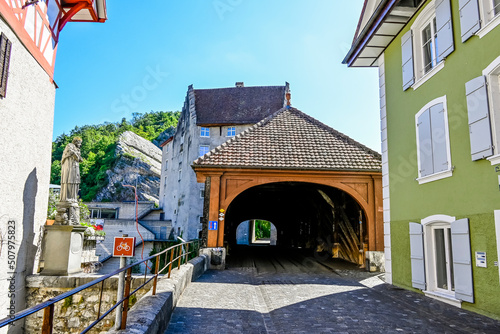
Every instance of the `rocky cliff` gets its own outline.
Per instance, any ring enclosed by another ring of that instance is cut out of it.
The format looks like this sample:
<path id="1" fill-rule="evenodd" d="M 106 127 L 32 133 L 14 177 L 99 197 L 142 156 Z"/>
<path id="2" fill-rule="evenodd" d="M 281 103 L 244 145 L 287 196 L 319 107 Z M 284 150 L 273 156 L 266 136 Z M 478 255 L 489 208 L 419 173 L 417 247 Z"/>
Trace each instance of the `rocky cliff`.
<path id="1" fill-rule="evenodd" d="M 137 185 L 138 200 L 146 200 L 158 202 L 159 198 L 160 177 L 161 171 L 161 150 L 154 144 L 130 131 L 126 131 L 119 137 L 115 151 L 116 161 L 112 169 L 107 171 L 109 183 L 98 192 L 94 201 L 134 201 L 134 192 L 132 188 L 126 187 L 123 185 Z"/>

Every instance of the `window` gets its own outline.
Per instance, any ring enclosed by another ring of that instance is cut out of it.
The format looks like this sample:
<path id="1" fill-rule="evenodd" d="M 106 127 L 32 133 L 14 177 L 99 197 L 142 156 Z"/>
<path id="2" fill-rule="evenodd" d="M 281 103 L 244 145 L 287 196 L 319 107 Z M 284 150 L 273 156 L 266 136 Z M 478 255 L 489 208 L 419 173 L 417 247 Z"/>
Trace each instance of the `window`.
<path id="1" fill-rule="evenodd" d="M 202 188 L 200 190 L 200 198 L 204 199 L 205 197 L 205 190 L 206 189 Z"/>
<path id="2" fill-rule="evenodd" d="M 452 22 L 450 0 L 433 0 L 423 9 L 412 25 L 410 31 L 403 35 L 401 40 L 402 52 L 402 63 L 403 89 L 406 90 L 411 87 L 416 89 L 427 80 L 444 67 L 444 59 L 454 51 L 453 29 Z"/>
<path id="3" fill-rule="evenodd" d="M 460 21 L 462 42 L 466 41 L 471 37 L 476 34 L 481 38 L 483 37 L 497 26 L 500 24 L 500 0 L 459 0 L 460 10 Z"/>
<path id="4" fill-rule="evenodd" d="M 417 180 L 420 184 L 429 182 L 448 177 L 452 175 L 447 113 L 446 104 L 446 97 L 442 97 L 432 101 L 422 108 L 415 116 L 416 124 L 416 134 L 418 166 L 418 176 Z"/>
<path id="5" fill-rule="evenodd" d="M 203 137 L 210 137 L 210 129 L 206 127 L 201 127 L 201 129 L 200 136 Z"/>
<path id="6" fill-rule="evenodd" d="M 201 157 L 208 153 L 210 151 L 210 147 L 207 145 L 200 145 L 199 148 L 199 156 Z"/>
<path id="7" fill-rule="evenodd" d="M 429 296 L 437 298 L 460 307 L 461 300 L 470 302 L 474 300 L 473 291 L 472 268 L 468 218 L 455 221 L 455 217 L 443 215 L 435 215 L 422 219 L 421 224 L 415 223 L 410 223 L 410 239 L 412 282 L 413 287 L 423 290 Z M 456 271 L 461 275 L 455 275 Z"/>
<path id="8" fill-rule="evenodd" d="M 1 33 L 0 38 L 0 97 L 3 98 L 6 96 L 6 91 L 8 75 L 10 59 L 11 51 L 11 42 L 9 41 L 4 33 Z"/>
<path id="9" fill-rule="evenodd" d="M 228 127 L 227 130 L 227 137 L 234 137 L 236 132 L 235 129 L 235 127 Z"/>
<path id="10" fill-rule="evenodd" d="M 103 208 L 91 208 L 90 211 L 90 218 L 105 219 L 117 219 L 118 217 L 118 211 L 117 209 Z"/>
<path id="11" fill-rule="evenodd" d="M 164 170 L 167 171 L 168 169 L 168 161 L 165 161 L 165 166 Z"/>
<path id="12" fill-rule="evenodd" d="M 180 181 L 182 177 L 182 170 L 180 167 L 178 174 L 178 181 Z"/>
<path id="13" fill-rule="evenodd" d="M 487 68 L 483 70 L 483 75 L 469 81 L 465 84 L 470 138 L 471 153 L 471 157 L 473 161 L 486 158 L 494 165 L 500 163 L 500 152 L 499 148 L 500 138 L 500 57 L 497 57 Z"/>
<path id="14" fill-rule="evenodd" d="M 421 34 L 422 41 L 423 67 L 424 72 L 427 73 L 431 69 L 437 65 L 437 45 L 436 18 L 434 17 L 431 22 L 430 22 L 422 29 Z"/>

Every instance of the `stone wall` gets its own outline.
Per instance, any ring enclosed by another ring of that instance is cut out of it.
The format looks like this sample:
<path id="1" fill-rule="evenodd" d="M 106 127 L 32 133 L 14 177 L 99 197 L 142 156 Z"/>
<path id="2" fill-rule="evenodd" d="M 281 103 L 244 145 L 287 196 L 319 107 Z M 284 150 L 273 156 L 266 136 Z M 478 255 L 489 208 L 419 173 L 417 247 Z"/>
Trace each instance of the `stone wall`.
<path id="1" fill-rule="evenodd" d="M 84 328 L 97 319 L 97 314 L 99 306 L 100 283 L 93 288 L 90 288 L 63 300 L 55 304 L 54 317 L 54 333 L 80 333 Z M 31 307 L 89 282 L 99 277 L 95 275 L 81 275 L 68 277 L 31 275 L 26 279 L 27 289 L 27 307 Z M 113 277 L 106 280 L 104 286 L 101 309 L 101 314 L 110 308 L 117 301 L 116 292 L 118 281 L 118 277 Z M 43 320 L 43 310 L 26 317 L 25 328 L 25 333 L 30 334 L 34 334 L 41 333 L 41 329 Z M 114 325 L 115 315 L 114 311 L 101 322 L 92 329 L 89 333 L 100 333 L 108 330 Z M 152 281 L 143 288 L 138 291 L 136 297 L 131 297 L 131 302 L 132 306 L 138 300 L 145 295 L 152 285 Z M 132 278 L 132 290 L 136 288 L 143 283 L 143 276 L 139 275 Z"/>

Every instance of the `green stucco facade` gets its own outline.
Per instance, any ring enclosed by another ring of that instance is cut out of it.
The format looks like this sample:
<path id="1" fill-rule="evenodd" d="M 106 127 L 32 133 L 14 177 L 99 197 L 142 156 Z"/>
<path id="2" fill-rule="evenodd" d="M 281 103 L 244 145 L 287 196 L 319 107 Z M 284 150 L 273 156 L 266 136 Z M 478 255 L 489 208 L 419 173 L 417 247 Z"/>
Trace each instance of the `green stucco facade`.
<path id="1" fill-rule="evenodd" d="M 462 44 L 460 30 L 459 0 L 452 0 L 451 5 L 454 35 L 454 51 L 447 57 L 443 68 L 415 90 L 411 88 L 405 91 L 402 87 L 402 63 L 401 38 L 410 28 L 419 12 L 410 21 L 384 52 L 385 71 L 390 207 L 390 223 L 393 284 L 410 289 L 412 285 L 410 255 L 409 222 L 420 222 L 423 218 L 439 214 L 469 219 L 475 303 L 462 302 L 462 307 L 500 320 L 500 287 L 499 268 L 493 263 L 499 260 L 497 254 L 497 242 L 495 232 L 494 210 L 500 210 L 499 174 L 487 159 L 472 161 L 471 157 L 465 83 L 481 75 L 483 70 L 500 55 L 500 25 L 495 28 L 482 38 L 474 36 Z M 415 116 L 428 102 L 446 95 L 451 159 L 454 174 L 450 177 L 423 184 L 417 183 L 418 171 Z M 476 267 L 474 256 L 476 251 L 487 252 L 487 268 Z M 420 11 L 431 2 L 427 1 Z"/>

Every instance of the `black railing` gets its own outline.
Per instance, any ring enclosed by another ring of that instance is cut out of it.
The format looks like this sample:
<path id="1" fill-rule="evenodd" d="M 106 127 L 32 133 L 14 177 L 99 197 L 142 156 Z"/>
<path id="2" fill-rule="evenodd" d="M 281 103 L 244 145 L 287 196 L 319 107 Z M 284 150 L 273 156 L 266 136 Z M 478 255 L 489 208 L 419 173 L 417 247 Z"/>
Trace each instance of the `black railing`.
<path id="1" fill-rule="evenodd" d="M 130 297 L 146 285 L 153 280 L 152 294 L 155 296 L 158 278 L 167 268 L 168 270 L 168 279 L 171 276 L 172 266 L 179 268 L 182 264 L 199 255 L 199 241 L 195 240 L 174 245 L 160 252 L 142 260 L 128 265 L 113 272 L 74 289 L 57 296 L 37 305 L 0 320 L 0 328 L 8 325 L 39 311 L 44 310 L 42 330 L 41 334 L 51 334 L 53 330 L 54 306 L 57 303 L 73 295 L 96 285 L 100 283 L 100 293 L 98 310 L 96 320 L 84 329 L 81 333 L 86 333 L 101 321 L 115 309 L 123 303 L 122 318 L 120 328 L 125 330 L 126 326 L 129 302 Z M 101 308 L 104 285 L 105 280 L 126 271 L 126 275 L 124 297 L 118 301 L 110 308 L 101 314 Z M 140 264 L 145 262 L 144 279 L 142 284 L 130 293 L 132 277 L 132 267 Z M 155 264 L 152 268 L 154 272 L 152 277 L 147 278 L 147 272 L 149 268 L 147 264 L 148 260 Z M 165 260 L 161 262 L 166 264 L 160 270 L 160 257 L 164 254 Z M 169 257 L 170 261 L 166 262 Z"/>

